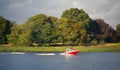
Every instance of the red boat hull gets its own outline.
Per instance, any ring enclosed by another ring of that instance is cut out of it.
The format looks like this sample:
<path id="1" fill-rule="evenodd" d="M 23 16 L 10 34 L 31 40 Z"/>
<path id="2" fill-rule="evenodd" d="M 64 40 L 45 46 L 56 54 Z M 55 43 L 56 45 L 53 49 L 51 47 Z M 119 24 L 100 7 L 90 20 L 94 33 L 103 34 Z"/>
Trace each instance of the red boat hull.
<path id="1" fill-rule="evenodd" d="M 65 54 L 72 55 L 76 55 L 81 51 L 77 50 L 72 50 L 74 51 L 65 52 Z"/>

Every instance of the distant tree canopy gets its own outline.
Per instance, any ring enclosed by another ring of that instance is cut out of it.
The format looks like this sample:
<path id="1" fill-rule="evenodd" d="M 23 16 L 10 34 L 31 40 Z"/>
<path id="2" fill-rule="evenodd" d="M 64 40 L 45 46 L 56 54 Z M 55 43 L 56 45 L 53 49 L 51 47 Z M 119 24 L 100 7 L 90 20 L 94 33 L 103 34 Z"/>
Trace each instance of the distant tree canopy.
<path id="1" fill-rule="evenodd" d="M 83 29 L 81 23 L 79 22 L 75 22 L 71 21 L 71 22 L 67 20 L 69 19 L 65 18 L 62 18 L 58 20 L 58 26 L 56 27 L 57 31 L 58 32 L 56 32 L 60 40 L 60 37 L 63 43 L 64 46 L 66 44 L 64 43 L 71 45 L 77 45 L 83 41 L 83 37 L 87 34 L 86 33 L 85 29 Z"/>
<path id="2" fill-rule="evenodd" d="M 120 25 L 119 23 L 116 27 L 116 30 L 119 37 L 120 35 Z"/>
<path id="3" fill-rule="evenodd" d="M 117 39 L 120 43 L 120 23 L 116 26 L 117 35 Z"/>
<path id="4" fill-rule="evenodd" d="M 10 37 L 9 35 L 9 40 L 10 44 L 19 45 L 29 45 L 31 40 L 31 34 L 32 30 L 31 32 L 32 26 L 31 24 L 23 23 L 24 24 L 17 25 L 12 27 Z"/>
<path id="5" fill-rule="evenodd" d="M 82 43 L 84 43 L 85 41 L 85 43 L 89 41 L 86 39 L 90 38 L 88 36 L 88 32 L 91 32 L 89 31 L 90 25 L 90 23 L 93 21 L 91 19 L 86 12 L 82 9 L 74 8 L 70 8 L 72 9 L 66 10 L 64 11 L 61 17 L 63 17 L 68 19 L 68 23 L 73 25 L 70 26 L 75 26 L 76 29 L 76 25 L 78 29 L 71 30 L 73 31 L 80 30 L 75 33 L 78 33 L 74 35 L 76 35 L 76 38 L 73 39 L 73 43 L 76 39 L 78 41 L 77 44 Z"/>
<path id="6" fill-rule="evenodd" d="M 15 44 L 24 45 L 31 45 L 35 44 L 39 45 L 43 45 L 47 43 L 49 43 L 49 44 L 54 40 L 55 34 L 55 30 L 53 24 L 55 23 L 52 23 L 58 19 L 54 17 L 47 17 L 47 16 L 43 14 L 39 14 L 37 15 L 36 15 L 28 19 L 29 20 L 24 23 L 20 25 L 18 25 L 12 28 L 11 39 L 10 38 L 11 43 Z"/>
<path id="7" fill-rule="evenodd" d="M 89 17 L 89 16 L 83 9 L 71 8 L 72 9 L 65 10 L 62 14 L 61 18 L 59 18 L 59 19 L 53 16 L 48 16 L 44 14 L 38 14 L 29 18 L 26 22 L 22 23 L 23 24 L 15 25 L 13 27 L 13 23 L 1 17 L 0 18 L 0 44 L 11 43 L 9 44 L 17 45 L 21 45 L 38 46 L 42 46 L 59 45 L 79 45 L 83 43 L 99 43 L 103 42 L 107 43 L 116 42 L 117 40 L 117 36 L 120 36 L 120 27 L 118 24 L 117 28 L 117 32 L 105 22 L 101 19 L 96 19 L 94 20 Z"/>
<path id="8" fill-rule="evenodd" d="M 55 17 L 47 17 L 47 16 L 43 14 L 38 14 L 40 15 L 37 15 L 33 17 L 28 20 L 28 24 L 30 22 L 32 25 L 33 26 L 32 31 L 32 42 L 34 43 L 38 43 L 40 45 L 46 45 L 48 44 L 51 45 L 49 44 L 53 42 L 55 37 L 56 37 L 55 34 L 55 25 L 54 27 L 55 22 L 53 22 L 57 20 L 57 18 Z"/>
<path id="9" fill-rule="evenodd" d="M 64 11 L 61 17 L 67 18 L 68 20 L 68 21 L 72 22 L 70 21 L 75 22 L 77 22 L 82 23 L 82 27 L 86 29 L 89 28 L 89 24 L 91 21 L 91 19 L 86 12 L 82 9 L 74 8 L 70 8 L 72 9 L 66 10 Z"/>
<path id="10" fill-rule="evenodd" d="M 105 21 L 101 19 L 97 19 L 95 20 L 98 25 L 99 25 L 100 31 L 99 31 L 101 35 L 102 36 L 97 37 L 99 38 L 103 40 L 105 40 L 103 41 L 107 43 L 116 42 L 117 33 L 116 32 L 111 26 L 108 26 L 110 25 L 105 22 L 103 22 Z"/>
<path id="11" fill-rule="evenodd" d="M 14 23 L 6 19 L 1 16 L 0 17 L 0 44 L 8 44 L 8 39 L 9 35 L 11 32 L 11 28 L 14 24 Z"/>

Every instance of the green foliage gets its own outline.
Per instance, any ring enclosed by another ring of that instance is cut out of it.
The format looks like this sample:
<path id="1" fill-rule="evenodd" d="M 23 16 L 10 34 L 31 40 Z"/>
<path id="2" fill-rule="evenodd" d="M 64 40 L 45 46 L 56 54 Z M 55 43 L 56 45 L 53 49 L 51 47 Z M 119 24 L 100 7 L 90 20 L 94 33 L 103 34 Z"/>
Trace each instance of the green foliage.
<path id="1" fill-rule="evenodd" d="M 119 23 L 116 27 L 117 37 L 117 39 L 120 43 L 120 25 Z"/>
<path id="2" fill-rule="evenodd" d="M 59 42 L 63 42 L 63 46 L 64 45 L 66 40 L 67 40 L 67 36 L 69 31 L 68 24 L 68 22 L 66 18 L 61 18 L 60 20 L 59 18 L 56 28 L 56 33 L 58 37 L 59 41 Z"/>
<path id="3" fill-rule="evenodd" d="M 66 18 L 60 18 L 56 27 L 57 31 L 57 33 L 56 31 L 58 38 L 59 36 L 59 42 L 62 42 L 64 46 L 65 45 L 78 45 L 78 44 L 83 42 L 84 39 L 83 39 L 86 34 L 86 32 L 84 28 L 83 30 L 81 23 L 76 21 L 77 22 L 70 20 L 69 20 Z"/>
<path id="4" fill-rule="evenodd" d="M 116 30 L 119 37 L 120 35 L 120 25 L 119 23 L 116 27 Z"/>
<path id="5" fill-rule="evenodd" d="M 8 44 L 8 39 L 9 35 L 11 32 L 11 27 L 15 24 L 13 23 L 8 20 L 7 20 L 4 18 L 0 16 L 0 44 Z"/>
<path id="6" fill-rule="evenodd" d="M 71 21 L 72 19 L 72 21 L 76 21 L 82 23 L 82 27 L 86 29 L 89 27 L 89 23 L 91 22 L 91 19 L 86 12 L 82 9 L 74 8 L 70 8 L 69 10 L 65 10 L 62 15 L 61 17 L 64 17 Z"/>
<path id="7" fill-rule="evenodd" d="M 55 37 L 55 32 L 54 34 L 55 31 L 53 23 L 54 25 L 54 21 L 58 20 L 54 17 L 47 17 L 47 16 L 43 14 L 39 14 L 39 15 L 34 16 L 31 18 L 29 18 L 31 19 L 27 21 L 31 22 L 32 26 L 33 24 L 32 37 L 32 42 L 35 42 L 39 44 L 40 45 L 47 43 L 49 43 L 49 44 L 53 41 Z"/>
<path id="8" fill-rule="evenodd" d="M 88 37 L 87 37 L 89 34 L 90 30 L 89 30 L 91 25 L 90 24 L 92 21 L 90 17 L 88 15 L 83 9 L 72 8 L 68 10 L 66 10 L 64 11 L 61 17 L 64 17 L 68 19 L 69 23 L 73 24 L 70 26 L 74 26 L 74 25 L 78 26 L 77 29 L 75 29 L 73 27 L 72 32 L 74 30 L 75 34 L 76 33 L 72 42 L 75 42 L 75 39 L 77 41 L 76 44 L 80 43 L 78 42 L 84 43 L 82 42 L 87 42 Z M 83 34 L 81 34 L 82 32 L 83 30 Z M 85 39 L 80 39 L 83 38 Z"/>
<path id="9" fill-rule="evenodd" d="M 15 25 L 14 22 L 11 22 L 1 17 L 0 18 L 0 44 L 3 44 L 8 43 L 8 39 L 9 39 L 9 43 L 15 45 L 22 45 L 39 46 L 49 46 L 54 44 L 69 45 L 80 45 L 84 43 L 89 43 L 94 42 L 99 43 L 104 41 L 105 42 L 116 42 L 117 39 L 116 38 L 118 33 L 118 37 L 120 37 L 120 25 L 118 25 L 116 29 L 117 29 L 117 33 L 116 35 L 116 31 L 107 24 L 104 20 L 100 19 L 92 20 L 89 16 L 83 9 L 71 8 L 69 10 L 65 10 L 62 15 L 61 18 L 58 19 L 58 18 L 52 16 L 48 16 L 44 14 L 38 14 L 30 18 L 25 22 L 23 24 Z"/>
<path id="10" fill-rule="evenodd" d="M 68 10 L 66 10 L 64 11 L 61 17 L 64 17 L 70 20 L 80 21 L 84 21 L 88 18 L 89 18 L 88 14 L 83 11 L 85 10 L 81 9 L 80 10 L 76 8 L 72 8 Z"/>
<path id="11" fill-rule="evenodd" d="M 10 44 L 19 45 L 30 45 L 31 39 L 31 35 L 32 29 L 31 31 L 32 27 L 30 24 L 26 23 L 18 25 L 17 25 L 13 27 L 12 26 L 12 31 L 10 36 L 9 39 Z"/>
<path id="12" fill-rule="evenodd" d="M 55 47 L 35 47 L 21 46 L 7 46 L 9 47 L 3 46 L 5 47 L 0 46 L 0 52 L 64 52 L 66 48 L 67 47 L 72 47 L 70 46 L 66 46 L 60 47 L 61 46 Z M 110 44 L 95 44 L 97 45 L 92 44 L 87 47 L 85 46 L 75 46 L 71 49 L 76 49 L 81 51 L 79 52 L 120 52 L 120 44 L 118 43 L 114 43 Z"/>

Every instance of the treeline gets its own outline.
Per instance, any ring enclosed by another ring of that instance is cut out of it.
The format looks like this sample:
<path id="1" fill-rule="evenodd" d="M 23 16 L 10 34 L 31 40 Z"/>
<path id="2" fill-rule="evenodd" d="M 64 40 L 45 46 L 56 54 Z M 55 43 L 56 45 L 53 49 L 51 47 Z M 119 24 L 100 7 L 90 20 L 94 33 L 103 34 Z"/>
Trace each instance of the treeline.
<path id="1" fill-rule="evenodd" d="M 4 44 L 19 45 L 37 46 L 43 46 L 60 45 L 80 45 L 84 43 L 106 43 L 119 42 L 120 40 L 120 24 L 117 25 L 116 30 L 115 30 L 110 26 L 104 20 L 100 19 L 96 19 L 94 20 L 89 17 L 89 15 L 82 9 L 73 8 L 66 10 L 62 13 L 61 18 L 59 18 L 52 16 L 48 16 L 44 14 L 38 14 L 29 18 L 27 21 L 21 24 L 15 24 L 15 22 L 4 19 L 6 18 L 0 17 L 0 44 Z"/>

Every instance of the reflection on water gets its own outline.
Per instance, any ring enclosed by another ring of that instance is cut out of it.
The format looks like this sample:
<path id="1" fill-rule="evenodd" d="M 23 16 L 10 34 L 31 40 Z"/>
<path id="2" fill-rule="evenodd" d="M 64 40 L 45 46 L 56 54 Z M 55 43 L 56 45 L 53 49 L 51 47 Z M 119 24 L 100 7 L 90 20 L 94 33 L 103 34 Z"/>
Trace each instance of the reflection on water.
<path id="1" fill-rule="evenodd" d="M 16 52 L 12 53 L 14 52 L 10 53 L 0 53 L 0 70 L 120 70 L 120 53 L 105 52 L 97 53 L 80 53 L 76 56 L 69 56 L 61 55 L 61 53 L 30 53 Z"/>

